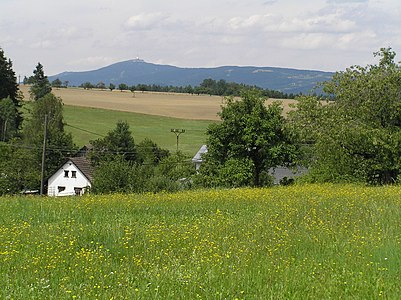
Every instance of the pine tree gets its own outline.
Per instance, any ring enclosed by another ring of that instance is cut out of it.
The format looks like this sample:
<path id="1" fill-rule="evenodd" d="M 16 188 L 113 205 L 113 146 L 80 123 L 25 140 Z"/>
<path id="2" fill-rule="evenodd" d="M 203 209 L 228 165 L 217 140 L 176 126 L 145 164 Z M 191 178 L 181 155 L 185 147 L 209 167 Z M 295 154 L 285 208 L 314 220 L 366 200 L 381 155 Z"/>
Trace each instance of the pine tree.
<path id="1" fill-rule="evenodd" d="M 36 101 L 40 99 L 52 91 L 51 85 L 47 77 L 44 73 L 43 66 L 39 62 L 35 69 L 33 72 L 34 74 L 33 79 L 33 83 L 30 89 L 31 97 Z"/>
<path id="2" fill-rule="evenodd" d="M 4 52 L 0 47 L 0 101 L 4 101 L 8 98 L 12 100 L 14 106 L 12 114 L 12 122 L 17 129 L 19 128 L 22 122 L 22 117 L 18 110 L 21 105 L 21 99 L 16 78 L 15 73 L 12 68 L 12 64 L 11 60 L 6 58 Z M 5 121 L 0 115 L 0 123 Z"/>

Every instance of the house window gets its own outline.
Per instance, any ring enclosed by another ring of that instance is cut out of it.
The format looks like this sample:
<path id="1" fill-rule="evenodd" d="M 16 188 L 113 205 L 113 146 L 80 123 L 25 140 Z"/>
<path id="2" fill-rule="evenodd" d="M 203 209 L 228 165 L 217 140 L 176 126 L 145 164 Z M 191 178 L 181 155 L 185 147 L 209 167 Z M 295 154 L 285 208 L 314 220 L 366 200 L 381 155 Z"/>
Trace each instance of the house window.
<path id="1" fill-rule="evenodd" d="M 71 178 L 76 178 L 76 171 L 71 171 Z"/>
<path id="2" fill-rule="evenodd" d="M 75 187 L 74 186 L 74 191 L 76 196 L 80 196 L 82 193 L 83 188 Z"/>
<path id="3" fill-rule="evenodd" d="M 70 171 L 66 170 L 64 172 L 64 177 L 69 177 L 69 172 Z"/>
<path id="4" fill-rule="evenodd" d="M 66 188 L 65 186 L 58 186 L 58 193 L 59 193 L 63 192 Z"/>

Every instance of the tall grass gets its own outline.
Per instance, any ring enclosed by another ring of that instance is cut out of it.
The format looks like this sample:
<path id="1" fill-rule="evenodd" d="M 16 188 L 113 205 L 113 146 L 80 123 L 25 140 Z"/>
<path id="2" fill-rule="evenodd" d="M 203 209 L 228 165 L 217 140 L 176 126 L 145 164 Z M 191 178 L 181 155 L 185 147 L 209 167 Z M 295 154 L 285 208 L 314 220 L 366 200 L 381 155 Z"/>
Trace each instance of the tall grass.
<path id="1" fill-rule="evenodd" d="M 398 299 L 401 291 L 399 280 L 401 273 L 401 187 L 370 188 L 350 185 L 310 185 L 281 188 L 220 190 L 185 192 L 172 194 L 122 195 L 88 196 L 79 198 L 35 198 L 13 197 L 0 199 L 0 298 L 7 299 L 257 299 Z"/>

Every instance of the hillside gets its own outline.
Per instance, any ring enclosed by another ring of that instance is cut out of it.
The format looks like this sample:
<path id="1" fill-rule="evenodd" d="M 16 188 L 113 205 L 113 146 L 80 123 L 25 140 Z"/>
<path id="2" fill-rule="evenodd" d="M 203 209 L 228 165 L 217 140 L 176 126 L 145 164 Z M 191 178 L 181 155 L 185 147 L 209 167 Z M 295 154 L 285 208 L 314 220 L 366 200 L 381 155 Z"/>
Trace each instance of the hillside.
<path id="1" fill-rule="evenodd" d="M 78 86 L 85 82 L 90 82 L 94 84 L 101 82 L 106 84 L 113 83 L 117 85 L 123 83 L 130 85 L 145 84 L 154 84 L 164 86 L 187 86 L 185 85 L 197 86 L 205 79 L 210 78 L 216 80 L 222 79 L 231 82 L 242 83 L 248 85 L 255 85 L 262 88 L 281 91 L 287 93 L 308 93 L 318 82 L 327 81 L 332 77 L 333 73 L 320 71 L 289 69 L 290 68 L 260 67 L 248 66 L 244 67 L 234 66 L 226 66 L 211 68 L 184 68 L 168 65 L 162 65 L 149 63 L 139 59 L 135 59 L 116 63 L 96 70 L 81 72 L 65 72 L 48 77 L 50 81 L 58 78 L 62 81 L 68 81 L 69 85 Z"/>

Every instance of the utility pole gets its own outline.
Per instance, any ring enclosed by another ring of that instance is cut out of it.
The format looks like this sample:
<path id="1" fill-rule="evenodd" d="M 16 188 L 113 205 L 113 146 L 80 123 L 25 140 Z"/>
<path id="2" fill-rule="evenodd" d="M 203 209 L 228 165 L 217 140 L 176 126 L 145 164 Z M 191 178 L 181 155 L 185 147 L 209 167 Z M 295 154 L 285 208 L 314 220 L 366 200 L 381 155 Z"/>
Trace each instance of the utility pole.
<path id="1" fill-rule="evenodd" d="M 44 187 L 44 178 L 45 166 L 46 150 L 47 132 L 47 119 L 48 117 L 46 113 L 44 123 L 44 133 L 43 144 L 42 161 L 41 176 L 41 180 L 40 195 L 43 195 Z"/>
<path id="2" fill-rule="evenodd" d="M 185 129 L 171 129 L 171 132 L 175 133 L 176 137 L 177 151 L 178 153 L 179 139 L 180 134 L 185 133 Z"/>

